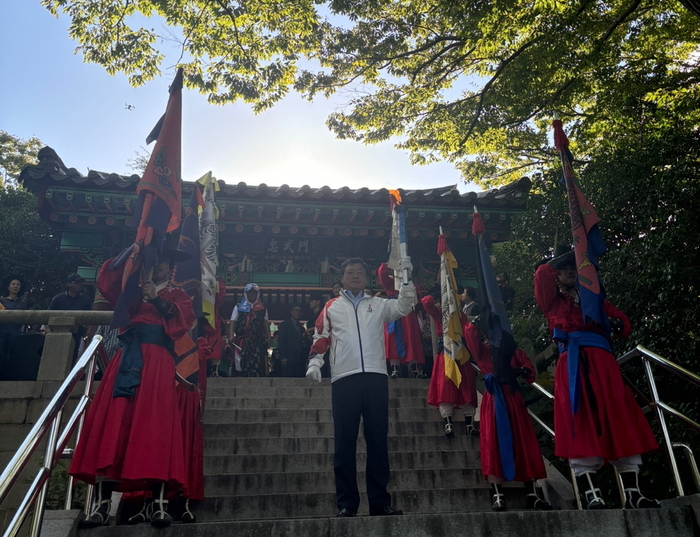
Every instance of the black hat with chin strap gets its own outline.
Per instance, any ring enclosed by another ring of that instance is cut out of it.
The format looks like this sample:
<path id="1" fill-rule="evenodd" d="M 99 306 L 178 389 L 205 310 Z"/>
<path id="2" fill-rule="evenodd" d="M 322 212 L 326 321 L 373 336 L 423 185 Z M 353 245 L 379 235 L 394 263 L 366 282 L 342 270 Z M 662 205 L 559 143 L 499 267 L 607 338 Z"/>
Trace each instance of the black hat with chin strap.
<path id="1" fill-rule="evenodd" d="M 556 269 L 560 270 L 569 265 L 575 265 L 575 252 L 573 248 L 567 245 L 557 245 L 555 249 L 554 254 L 551 258 L 544 258 L 534 267 L 537 268 L 543 264 L 547 263 Z"/>

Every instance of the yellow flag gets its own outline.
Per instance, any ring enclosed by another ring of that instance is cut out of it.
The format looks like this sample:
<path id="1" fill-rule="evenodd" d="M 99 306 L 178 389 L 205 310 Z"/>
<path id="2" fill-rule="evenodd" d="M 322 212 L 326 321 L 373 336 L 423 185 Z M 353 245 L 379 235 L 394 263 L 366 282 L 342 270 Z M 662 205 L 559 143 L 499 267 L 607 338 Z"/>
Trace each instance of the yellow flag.
<path id="1" fill-rule="evenodd" d="M 459 365 L 466 363 L 470 360 L 470 354 L 465 345 L 460 317 L 460 312 L 456 281 L 453 270 L 458 266 L 457 262 L 446 243 L 444 236 L 440 235 L 438 248 L 441 258 L 440 275 L 442 322 L 443 328 L 444 366 L 445 376 L 453 382 L 459 388 L 462 378 Z"/>

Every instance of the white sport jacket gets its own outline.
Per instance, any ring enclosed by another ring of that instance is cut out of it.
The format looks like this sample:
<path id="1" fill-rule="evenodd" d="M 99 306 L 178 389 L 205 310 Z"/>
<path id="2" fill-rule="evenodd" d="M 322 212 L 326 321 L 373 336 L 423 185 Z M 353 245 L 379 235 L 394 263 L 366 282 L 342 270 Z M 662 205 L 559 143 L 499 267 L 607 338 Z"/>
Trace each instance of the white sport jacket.
<path id="1" fill-rule="evenodd" d="M 324 353 L 330 349 L 331 382 L 350 375 L 365 372 L 387 374 L 384 340 L 384 324 L 398 319 L 410 313 L 417 297 L 413 283 L 406 285 L 402 285 L 397 299 L 389 299 L 367 296 L 361 299 L 356 307 L 351 299 L 342 292 L 340 296 L 330 300 L 325 306 L 315 325 L 314 341 L 310 351 L 309 365 L 322 366 Z"/>

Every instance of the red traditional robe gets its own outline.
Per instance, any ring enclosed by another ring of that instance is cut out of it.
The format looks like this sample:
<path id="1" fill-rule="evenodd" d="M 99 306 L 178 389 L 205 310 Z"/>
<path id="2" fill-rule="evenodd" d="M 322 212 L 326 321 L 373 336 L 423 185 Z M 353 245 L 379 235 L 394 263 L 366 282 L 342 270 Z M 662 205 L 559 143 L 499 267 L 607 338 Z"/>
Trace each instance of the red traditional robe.
<path id="1" fill-rule="evenodd" d="M 113 397 L 114 386 L 121 361 L 122 349 L 117 352 L 109 364 L 86 416 L 84 428 L 68 473 L 91 485 L 99 475 L 118 481 L 117 491 L 136 491 L 148 489 L 155 482 L 167 482 L 171 488 L 183 487 L 187 481 L 183 449 L 183 427 L 175 380 L 175 366 L 172 353 L 160 345 L 142 343 L 143 361 L 140 384 L 131 397 Z M 175 340 L 183 336 L 194 322 L 194 316 L 190 299 L 184 291 L 174 288 L 165 288 L 157 294 L 172 305 L 176 314 L 166 320 L 150 302 L 139 302 L 137 311 L 131 315 L 132 324 L 154 324 L 162 326 L 169 337 Z M 120 277 L 119 272 L 101 271 L 98 284 L 108 300 L 114 303 L 105 291 L 111 284 L 104 279 Z"/>
<path id="2" fill-rule="evenodd" d="M 198 385 L 191 391 L 185 384 L 178 384 L 177 389 L 180 410 L 182 417 L 184 456 L 187 476 L 187 480 L 183 488 L 184 497 L 193 500 L 204 500 L 204 478 L 203 471 L 204 439 L 203 414 L 206 398 L 206 377 L 208 365 L 208 361 L 211 357 L 211 348 L 206 338 L 200 337 L 197 342 L 198 348 L 199 369 L 198 374 Z"/>
<path id="3" fill-rule="evenodd" d="M 513 437 L 513 451 L 515 466 L 515 480 L 524 482 L 547 477 L 539 445 L 522 396 L 519 390 L 512 394 L 508 385 L 501 385 Z M 491 475 L 504 479 L 500 457 L 495 417 L 494 399 L 491 393 L 484 391 L 480 409 L 480 448 L 482 471 L 485 478 Z M 493 363 L 488 343 L 483 342 L 479 330 L 471 322 L 465 326 L 464 333 L 468 349 L 483 375 L 493 374 Z M 511 368 L 526 368 L 530 373 L 525 381 L 532 383 L 535 378 L 535 369 L 528 357 L 521 349 L 517 349 L 510 363 Z"/>
<path id="4" fill-rule="evenodd" d="M 409 314 L 394 322 L 401 324 L 401 333 L 405 350 L 404 356 L 400 356 L 397 348 L 396 333 L 390 333 L 388 328 L 391 323 L 385 323 L 385 352 L 387 361 L 398 360 L 403 365 L 411 363 L 421 364 L 425 364 L 425 358 L 423 350 L 422 338 L 417 316 L 415 311 L 411 311 Z M 386 263 L 382 263 L 378 269 L 378 275 L 380 282 L 389 298 L 393 298 L 398 296 L 398 291 L 395 290 L 393 278 L 389 277 L 389 270 Z"/>
<path id="5" fill-rule="evenodd" d="M 429 387 L 427 403 L 438 408 L 441 403 L 450 403 L 459 406 L 470 404 L 476 408 L 478 404 L 476 389 L 475 372 L 470 363 L 459 365 L 462 378 L 461 384 L 458 388 L 452 381 L 445 376 L 443 352 L 441 352 L 435 359 Z M 428 295 L 422 298 L 421 302 L 425 310 L 434 320 L 438 336 L 442 336 L 442 312 L 438 309 L 432 296 Z"/>
<path id="6" fill-rule="evenodd" d="M 602 457 L 607 460 L 617 460 L 623 457 L 644 453 L 658 448 L 657 442 L 645 417 L 635 399 L 631 390 L 623 380 L 619 366 L 614 356 L 605 349 L 589 346 L 580 348 L 580 392 L 579 411 L 572 416 L 570 402 L 566 351 L 560 355 L 555 371 L 555 455 L 566 458 Z M 559 291 L 556 281 L 558 271 L 547 263 L 537 269 L 535 276 L 535 297 L 548 322 L 550 333 L 555 327 L 567 333 L 579 331 L 602 333 L 600 327 L 592 323 L 584 324 L 581 309 L 571 296 Z M 631 331 L 630 321 L 625 314 L 606 301 L 604 305 L 606 315 L 610 318 L 620 319 L 624 325 L 619 336 L 627 338 Z"/>

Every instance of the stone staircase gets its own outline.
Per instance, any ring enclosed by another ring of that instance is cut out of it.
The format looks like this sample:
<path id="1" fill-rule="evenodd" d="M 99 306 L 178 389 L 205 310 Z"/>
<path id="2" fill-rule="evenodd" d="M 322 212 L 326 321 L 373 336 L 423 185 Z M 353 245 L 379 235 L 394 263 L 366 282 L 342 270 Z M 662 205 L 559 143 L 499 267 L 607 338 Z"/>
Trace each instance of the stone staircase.
<path id="1" fill-rule="evenodd" d="M 209 379 L 207 404 L 205 414 L 205 481 L 207 499 L 194 508 L 200 522 L 193 525 L 174 524 L 166 530 L 156 530 L 148 525 L 103 527 L 79 532 L 80 537 L 136 537 L 156 535 L 201 537 L 316 536 L 320 537 L 385 536 L 407 537 L 479 535 L 596 536 L 682 536 L 699 535 L 700 498 L 692 497 L 659 510 L 584 512 L 572 510 L 566 496 L 570 489 L 553 467 L 546 489 L 551 502 L 563 509 L 547 513 L 522 511 L 525 494 L 520 483 L 507 487 L 508 513 L 492 513 L 487 482 L 481 477 L 478 439 L 466 436 L 461 426 L 452 440 L 442 436 L 442 423 L 436 410 L 425 405 L 428 381 L 416 379 L 390 380 L 390 424 L 389 439 L 391 478 L 389 486 L 393 505 L 404 510 L 404 517 L 368 517 L 365 495 L 356 519 L 336 519 L 335 492 L 332 458 L 333 436 L 329 379 L 315 385 L 304 379 L 259 379 L 225 378 Z M 358 486 L 364 490 L 365 441 L 360 434 L 358 445 Z"/>

